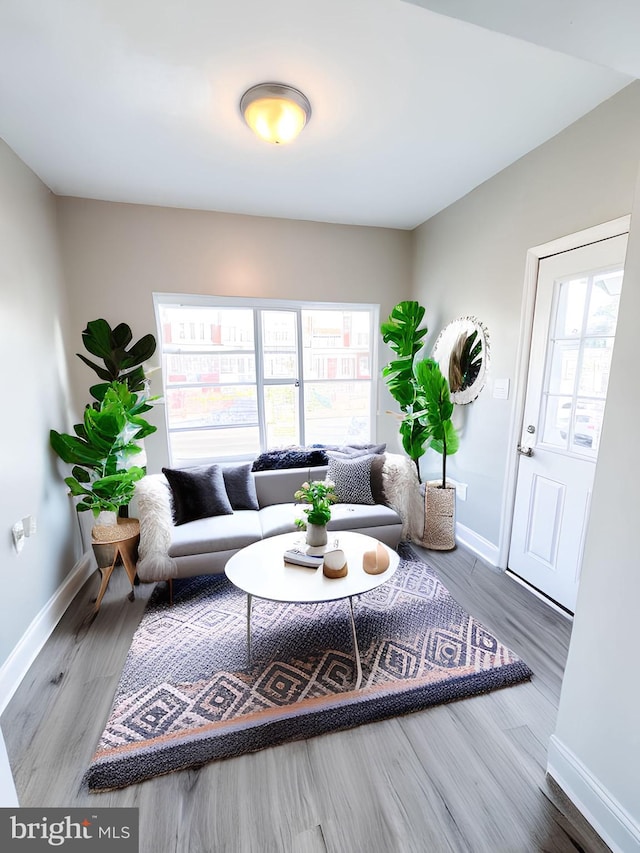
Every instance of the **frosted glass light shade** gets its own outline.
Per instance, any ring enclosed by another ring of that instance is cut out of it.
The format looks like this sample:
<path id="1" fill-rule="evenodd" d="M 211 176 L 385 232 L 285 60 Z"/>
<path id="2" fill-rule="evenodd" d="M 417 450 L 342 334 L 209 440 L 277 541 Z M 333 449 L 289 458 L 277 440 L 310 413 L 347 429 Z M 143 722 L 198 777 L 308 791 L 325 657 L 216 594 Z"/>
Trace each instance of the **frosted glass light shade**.
<path id="1" fill-rule="evenodd" d="M 297 137 L 308 121 L 311 114 L 311 106 L 305 95 L 292 87 L 276 83 L 264 83 L 251 88 L 241 97 L 240 106 L 243 117 L 250 128 L 263 140 L 277 144 L 290 142 Z"/>

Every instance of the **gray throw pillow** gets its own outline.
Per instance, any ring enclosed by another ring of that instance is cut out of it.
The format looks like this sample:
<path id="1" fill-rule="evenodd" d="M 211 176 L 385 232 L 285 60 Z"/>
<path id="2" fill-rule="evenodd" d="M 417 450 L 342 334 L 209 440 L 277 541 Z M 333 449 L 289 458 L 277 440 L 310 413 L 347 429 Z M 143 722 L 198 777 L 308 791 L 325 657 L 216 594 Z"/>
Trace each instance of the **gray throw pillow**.
<path id="1" fill-rule="evenodd" d="M 226 492 L 229 498 L 231 505 L 234 510 L 258 510 L 259 506 L 256 491 L 254 477 L 251 470 L 251 463 L 241 465 L 232 467 L 224 467 L 222 471 Z"/>
<path id="2" fill-rule="evenodd" d="M 345 459 L 329 458 L 327 479 L 333 481 L 338 502 L 345 503 L 374 505 L 374 501 L 371 489 L 371 473 L 372 455 L 356 457 L 352 459 Z"/>
<path id="3" fill-rule="evenodd" d="M 219 465 L 214 464 L 210 466 L 199 466 L 187 469 L 177 469 L 161 468 L 171 487 L 173 520 L 176 526 L 195 520 L 214 516 L 232 514 L 233 510 L 226 492 L 222 471 Z"/>

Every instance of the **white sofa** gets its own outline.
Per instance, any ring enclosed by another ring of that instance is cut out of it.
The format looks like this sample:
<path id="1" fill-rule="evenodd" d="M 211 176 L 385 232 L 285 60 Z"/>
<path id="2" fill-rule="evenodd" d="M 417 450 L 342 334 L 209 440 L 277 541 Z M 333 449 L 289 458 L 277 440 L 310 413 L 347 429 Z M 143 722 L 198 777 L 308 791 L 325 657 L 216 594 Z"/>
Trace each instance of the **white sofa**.
<path id="1" fill-rule="evenodd" d="M 302 505 L 294 503 L 293 495 L 305 481 L 326 479 L 327 466 L 252 472 L 259 509 L 234 510 L 231 514 L 202 518 L 177 525 L 173 522 L 171 489 L 164 474 L 149 474 L 136 485 L 137 512 L 140 522 L 140 543 L 137 569 L 140 580 L 146 582 L 222 572 L 229 558 L 240 549 L 262 538 L 296 530 L 295 519 L 303 516 Z M 332 516 L 328 526 L 329 531 L 349 530 L 369 534 L 395 549 L 402 538 L 411 538 L 412 514 L 420 515 L 420 506 L 414 507 L 407 496 L 415 494 L 419 502 L 417 477 L 409 460 L 404 457 L 387 454 L 382 469 L 385 503 L 365 504 L 337 503 L 332 506 Z"/>

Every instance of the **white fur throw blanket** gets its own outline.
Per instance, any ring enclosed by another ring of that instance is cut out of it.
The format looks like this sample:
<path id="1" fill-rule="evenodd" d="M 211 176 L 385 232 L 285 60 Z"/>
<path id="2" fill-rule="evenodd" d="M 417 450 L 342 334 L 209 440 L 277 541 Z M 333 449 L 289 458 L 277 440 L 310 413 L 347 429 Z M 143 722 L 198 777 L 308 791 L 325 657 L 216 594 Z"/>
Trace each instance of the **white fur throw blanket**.
<path id="1" fill-rule="evenodd" d="M 136 494 L 140 524 L 139 558 L 137 565 L 138 575 L 142 581 L 158 581 L 176 577 L 178 573 L 175 561 L 168 553 L 171 543 L 172 515 L 170 492 L 165 476 L 157 473 L 157 475 L 148 475 L 136 483 Z"/>
<path id="2" fill-rule="evenodd" d="M 409 458 L 400 454 L 391 454 L 387 453 L 382 471 L 383 487 L 388 503 L 400 516 L 403 522 L 402 538 L 416 541 L 423 539 L 424 525 L 424 514 L 423 499 L 420 491 L 418 475 L 415 465 Z"/>

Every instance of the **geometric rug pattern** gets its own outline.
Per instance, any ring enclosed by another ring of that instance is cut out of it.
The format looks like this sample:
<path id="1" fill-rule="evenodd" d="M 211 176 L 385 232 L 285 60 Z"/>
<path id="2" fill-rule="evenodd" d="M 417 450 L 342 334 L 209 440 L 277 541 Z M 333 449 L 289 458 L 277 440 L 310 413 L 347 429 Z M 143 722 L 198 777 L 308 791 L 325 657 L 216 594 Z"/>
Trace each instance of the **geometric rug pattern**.
<path id="1" fill-rule="evenodd" d="M 508 686 L 529 678 L 532 671 L 488 630 L 459 606 L 434 572 L 406 546 L 401 546 L 401 564 L 390 580 L 374 590 L 354 598 L 354 613 L 363 673 L 361 688 L 353 690 L 356 675 L 348 600 L 314 604 L 286 604 L 254 598 L 252 608 L 252 666 L 247 671 L 246 596 L 221 574 L 174 581 L 174 604 L 169 606 L 164 588 L 154 590 L 132 641 L 109 717 L 85 778 L 90 791 L 118 788 L 159 775 L 283 743 L 351 727 Z"/>

